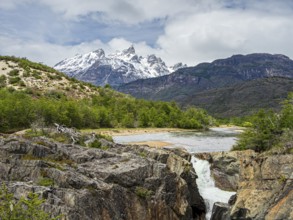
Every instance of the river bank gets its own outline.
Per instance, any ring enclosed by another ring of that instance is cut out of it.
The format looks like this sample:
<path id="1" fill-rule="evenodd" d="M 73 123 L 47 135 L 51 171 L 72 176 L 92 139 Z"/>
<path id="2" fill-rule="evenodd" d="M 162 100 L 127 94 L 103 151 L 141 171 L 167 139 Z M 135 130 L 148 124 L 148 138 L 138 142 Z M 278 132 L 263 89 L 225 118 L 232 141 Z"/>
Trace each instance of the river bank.
<path id="1" fill-rule="evenodd" d="M 145 134 L 157 133 L 166 132 L 174 132 L 193 131 L 197 131 L 195 130 L 184 129 L 176 128 L 112 128 L 114 129 L 108 128 L 102 128 L 100 129 L 90 129 L 82 130 L 82 132 L 87 133 L 91 132 L 98 133 L 103 135 L 116 136 L 124 136 L 128 135 Z"/>

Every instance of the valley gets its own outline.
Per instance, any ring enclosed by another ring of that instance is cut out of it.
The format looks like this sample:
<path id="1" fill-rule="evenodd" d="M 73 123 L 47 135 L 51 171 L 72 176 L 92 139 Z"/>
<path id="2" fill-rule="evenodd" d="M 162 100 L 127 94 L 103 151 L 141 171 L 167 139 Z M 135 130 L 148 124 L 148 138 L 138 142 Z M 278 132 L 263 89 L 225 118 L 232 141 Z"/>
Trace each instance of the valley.
<path id="1" fill-rule="evenodd" d="M 131 85 L 136 94 L 149 94 L 149 98 L 141 99 L 116 91 L 108 84 L 103 87 L 80 81 L 45 65 L 32 62 L 26 59 L 6 56 L 0 57 L 0 164 L 2 188 L 0 196 L 7 196 L 2 201 L 22 208 L 17 210 L 29 219 L 39 215 L 50 219 L 64 216 L 68 219 L 137 219 L 144 215 L 143 219 L 191 219 L 202 220 L 206 218 L 216 219 L 265 218 L 270 215 L 290 220 L 292 211 L 289 206 L 292 201 L 291 193 L 292 189 L 292 132 L 293 120 L 291 60 L 285 56 L 260 54 L 246 57 L 238 56 L 195 67 L 186 67 L 164 76 L 131 82 L 114 88 L 126 88 Z M 243 132 L 235 131 L 230 127 L 212 127 L 221 125 L 222 117 L 227 121 L 236 116 L 247 116 L 243 118 L 236 118 L 243 127 Z M 246 193 L 247 189 L 252 193 L 261 193 L 257 200 L 257 209 L 249 205 L 254 199 Z M 281 173 L 268 180 L 269 172 L 267 166 Z M 25 212 L 30 202 L 38 203 L 31 212 Z M 248 62 L 255 62 L 253 69 L 242 63 L 242 58 Z M 247 168 L 246 163 L 254 167 L 255 173 Z M 282 163 L 275 163 L 273 157 L 279 157 Z M 231 65 L 242 66 L 238 72 Z M 207 75 L 196 69 L 204 67 Z M 1 218 L 8 211 L 4 209 L 0 213 Z M 277 209 L 281 203 L 288 208 Z M 264 179 L 257 170 L 263 170 Z M 256 188 L 248 188 L 249 184 L 254 184 Z M 234 191 L 224 193 L 221 189 Z M 276 196 L 270 200 L 272 191 Z M 266 187 L 273 184 L 268 192 Z M 141 83 L 141 87 L 137 87 L 137 82 Z M 243 164 L 243 157 L 248 162 Z M 270 62 L 271 69 L 267 68 Z"/>
<path id="2" fill-rule="evenodd" d="M 194 105 L 205 109 L 211 114 L 218 117 L 236 117 L 248 115 L 256 112 L 262 108 L 271 108 L 277 110 L 280 108 L 280 104 L 293 89 L 293 85 L 292 81 L 293 75 L 293 61 L 282 55 L 260 54 L 251 54 L 247 55 L 235 55 L 229 58 L 217 60 L 210 63 L 203 63 L 196 66 L 180 69 L 171 74 L 157 78 L 143 79 L 118 86 L 117 90 L 134 96 L 140 98 L 151 100 L 175 101 L 182 106 L 187 106 Z"/>
<path id="3" fill-rule="evenodd" d="M 0 220 L 293 220 L 293 0 L 263 0 L 259 1 L 235 0 L 154 0 L 142 1 L 62 0 L 0 0 Z"/>

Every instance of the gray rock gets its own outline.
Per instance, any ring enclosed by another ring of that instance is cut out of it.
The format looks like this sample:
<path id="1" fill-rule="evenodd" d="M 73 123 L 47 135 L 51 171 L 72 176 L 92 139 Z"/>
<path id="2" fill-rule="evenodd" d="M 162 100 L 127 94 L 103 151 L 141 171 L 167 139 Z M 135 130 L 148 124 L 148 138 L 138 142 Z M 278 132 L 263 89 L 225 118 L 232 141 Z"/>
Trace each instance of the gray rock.
<path id="1" fill-rule="evenodd" d="M 15 199 L 26 195 L 32 191 L 37 193 L 45 199 L 43 208 L 54 216 L 62 213 L 64 218 L 69 220 L 82 219 L 144 219 L 148 220 L 155 219 L 165 220 L 172 219 L 204 219 L 205 213 L 205 207 L 204 202 L 197 189 L 195 172 L 192 167 L 187 153 L 177 149 L 175 153 L 167 150 L 151 148 L 144 146 L 128 146 L 113 143 L 105 140 L 101 140 L 106 150 L 84 147 L 72 144 L 62 144 L 47 138 L 41 137 L 30 139 L 24 139 L 19 136 L 1 138 L 0 147 L 0 180 L 8 185 L 8 189 L 14 193 Z"/>
<path id="2" fill-rule="evenodd" d="M 230 206 L 228 204 L 219 202 L 216 202 L 213 206 L 211 218 L 210 220 L 230 220 Z"/>

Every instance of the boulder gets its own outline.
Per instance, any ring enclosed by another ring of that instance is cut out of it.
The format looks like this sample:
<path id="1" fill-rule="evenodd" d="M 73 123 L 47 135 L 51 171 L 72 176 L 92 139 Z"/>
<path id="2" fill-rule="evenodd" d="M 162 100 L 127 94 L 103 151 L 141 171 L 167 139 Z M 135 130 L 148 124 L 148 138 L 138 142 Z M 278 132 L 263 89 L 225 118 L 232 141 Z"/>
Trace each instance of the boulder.
<path id="1" fill-rule="evenodd" d="M 292 176 L 293 170 L 293 154 L 279 155 L 272 155 L 264 153 L 253 157 L 246 155 L 240 159 L 240 171 L 238 188 L 237 193 L 237 198 L 231 210 L 231 219 L 239 219 L 240 217 L 244 219 L 293 219 L 293 180 Z"/>
<path id="2" fill-rule="evenodd" d="M 219 202 L 216 202 L 213 206 L 211 218 L 210 220 L 230 220 L 230 206 L 228 204 Z"/>
<path id="3" fill-rule="evenodd" d="M 195 156 L 201 159 L 208 160 L 211 164 L 211 172 L 212 176 L 214 179 L 216 187 L 217 187 L 223 190 L 230 191 L 236 191 L 238 187 L 239 178 L 239 174 L 240 170 L 239 165 L 241 158 L 246 156 L 254 158 L 253 157 L 255 156 L 255 152 L 250 150 L 246 151 L 237 151 L 223 152 L 201 153 L 196 154 Z"/>
<path id="4" fill-rule="evenodd" d="M 218 153 L 207 153 L 200 158 L 206 158 L 212 161 L 211 170 L 217 186 L 223 189 L 236 190 L 237 194 L 231 197 L 228 204 L 219 203 L 215 203 L 213 210 L 212 219 L 227 219 L 236 220 L 241 219 L 245 220 L 256 219 L 278 220 L 285 219 L 293 219 L 293 154 L 274 154 L 270 152 L 259 154 L 247 149 L 247 151 L 220 152 Z"/>
<path id="5" fill-rule="evenodd" d="M 203 220 L 205 216 L 205 207 L 204 202 L 198 191 L 196 183 L 196 174 L 189 160 L 191 156 L 179 149 L 173 150 L 156 149 L 145 146 L 133 146 L 117 144 L 103 140 L 98 140 L 104 145 L 100 148 L 89 148 L 74 144 L 61 143 L 45 137 L 25 138 L 19 136 L 1 137 L 0 148 L 0 180 L 8 186 L 9 191 L 13 193 L 16 199 L 26 195 L 30 192 L 38 193 L 45 201 L 43 208 L 53 216 L 62 215 L 65 220 L 90 219 L 134 219 L 157 220 L 181 219 L 185 220 L 196 219 Z"/>

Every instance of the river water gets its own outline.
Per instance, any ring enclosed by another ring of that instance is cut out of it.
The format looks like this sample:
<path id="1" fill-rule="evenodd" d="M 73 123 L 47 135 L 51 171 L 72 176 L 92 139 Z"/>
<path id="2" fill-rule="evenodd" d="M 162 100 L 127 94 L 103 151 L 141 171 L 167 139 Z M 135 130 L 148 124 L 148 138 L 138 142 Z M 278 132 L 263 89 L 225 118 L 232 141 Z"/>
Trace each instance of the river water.
<path id="1" fill-rule="evenodd" d="M 170 143 L 169 147 L 184 147 L 189 153 L 210 152 L 226 151 L 230 150 L 237 140 L 238 130 L 234 128 L 213 128 L 209 131 L 201 132 L 190 131 L 178 132 L 168 132 L 145 134 L 141 134 L 122 136 L 114 136 L 113 138 L 116 143 L 126 143 L 137 142 L 156 141 L 161 142 Z M 206 161 L 198 159 L 199 158 L 192 157 L 192 162 L 195 170 L 198 176 L 197 183 L 200 193 L 204 199 L 207 207 L 207 212 L 206 219 L 210 219 L 212 208 L 214 202 L 228 202 L 231 195 L 235 194 L 235 192 L 229 192 L 221 190 L 215 187 L 214 181 L 211 177 L 210 172 L 210 164 Z"/>

